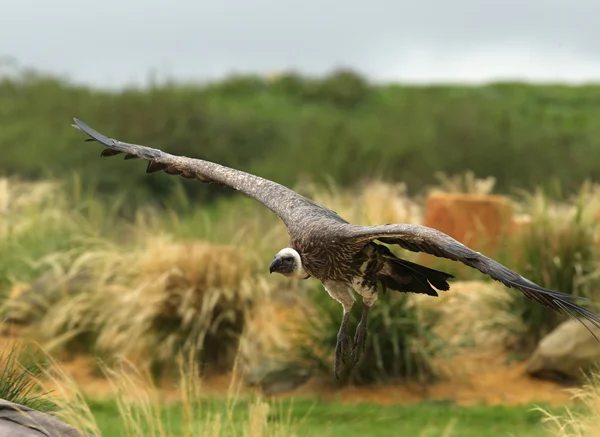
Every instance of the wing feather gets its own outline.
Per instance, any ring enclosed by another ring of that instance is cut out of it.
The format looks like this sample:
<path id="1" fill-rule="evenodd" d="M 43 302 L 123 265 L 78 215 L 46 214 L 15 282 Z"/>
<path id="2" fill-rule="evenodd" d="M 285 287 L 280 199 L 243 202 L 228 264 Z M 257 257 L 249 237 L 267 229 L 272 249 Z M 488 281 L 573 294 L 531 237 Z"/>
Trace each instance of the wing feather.
<path id="1" fill-rule="evenodd" d="M 375 240 L 388 244 L 398 245 L 403 248 L 415 252 L 422 252 L 459 262 L 476 269 L 508 287 L 518 289 L 528 298 L 554 310 L 573 317 L 576 315 L 588 321 L 600 329 L 600 316 L 585 308 L 575 304 L 571 300 L 585 298 L 555 291 L 540 286 L 498 262 L 466 246 L 443 232 L 425 226 L 408 224 L 388 224 L 379 226 L 357 226 L 351 225 L 347 227 L 347 238 L 359 244 L 365 243 Z"/>
<path id="2" fill-rule="evenodd" d="M 93 141 L 101 143 L 105 148 L 100 155 L 106 157 L 125 154 L 124 159 L 129 160 L 139 158 L 149 161 L 145 172 L 150 173 L 162 171 L 171 175 L 179 175 L 185 178 L 198 180 L 205 183 L 211 183 L 226 186 L 239 191 L 251 197 L 260 202 L 280 217 L 289 228 L 293 214 L 299 207 L 309 208 L 318 215 L 331 216 L 335 213 L 309 199 L 282 185 L 266 179 L 208 161 L 180 156 L 171 155 L 160 150 L 141 145 L 128 143 L 105 136 L 75 117 L 73 126 L 89 136 L 85 141 Z"/>

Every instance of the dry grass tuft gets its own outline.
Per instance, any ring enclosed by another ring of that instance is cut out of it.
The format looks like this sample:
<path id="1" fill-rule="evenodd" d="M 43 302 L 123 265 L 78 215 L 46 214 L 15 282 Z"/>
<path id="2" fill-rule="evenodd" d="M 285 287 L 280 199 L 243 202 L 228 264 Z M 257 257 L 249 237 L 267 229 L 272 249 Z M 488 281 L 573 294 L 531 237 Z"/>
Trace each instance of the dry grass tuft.
<path id="1" fill-rule="evenodd" d="M 53 297 L 54 301 L 29 329 L 29 333 L 50 349 L 75 343 L 111 355 L 121 355 L 157 364 L 169 363 L 178 352 L 196 352 L 198 361 L 225 370 L 231 367 L 249 313 L 268 291 L 262 280 L 255 275 L 254 261 L 237 248 L 201 242 L 176 242 L 164 237 L 155 237 L 129 250 L 117 245 L 105 245 L 81 254 L 65 252 L 48 256 L 42 261 L 51 267 L 55 278 L 64 282 L 76 277 L 86 279 L 68 293 Z"/>
<path id="2" fill-rule="evenodd" d="M 50 220 L 55 222 L 62 217 L 63 205 L 60 201 L 61 185 L 54 181 L 35 182 L 26 182 L 11 178 L 0 178 L 0 239 L 10 235 L 20 235 L 31 230 L 41 220 L 45 221 Z M 41 204 L 45 208 L 40 208 Z"/>
<path id="3" fill-rule="evenodd" d="M 463 347 L 481 347 L 499 349 L 522 329 L 521 325 L 522 321 L 512 314 L 502 309 L 501 305 L 510 300 L 514 290 L 508 290 L 500 283 L 493 281 L 453 281 L 449 291 L 441 293 L 439 297 L 433 299 L 429 296 L 421 295 L 411 296 L 421 309 L 432 309 L 440 312 L 440 318 L 434 329 L 435 334 L 444 342 L 444 348 L 453 349 Z M 460 313 L 460 317 L 455 316 Z"/>
<path id="4" fill-rule="evenodd" d="M 477 178 L 473 171 L 467 171 L 462 174 L 448 175 L 443 172 L 437 172 L 435 176 L 439 183 L 439 185 L 432 187 L 428 190 L 430 193 L 435 192 L 474 194 L 487 195 L 492 193 L 494 189 L 496 181 L 495 177 Z"/>
<path id="5" fill-rule="evenodd" d="M 353 189 L 341 190 L 331 183 L 327 187 L 308 182 L 304 182 L 298 185 L 296 189 L 316 201 L 335 211 L 347 221 L 358 224 L 371 225 L 390 223 L 419 223 L 422 219 L 423 212 L 421 206 L 408 196 L 406 183 L 391 183 L 372 180 L 364 183 Z"/>
<path id="6" fill-rule="evenodd" d="M 101 367 L 111 387 L 112 397 L 116 402 L 118 415 L 112 418 L 111 429 L 120 429 L 123 436 L 130 437 L 154 436 L 159 437 L 179 435 L 183 437 L 201 436 L 212 437 L 243 435 L 249 437 L 295 437 L 297 423 L 292 423 L 290 411 L 285 418 L 285 413 L 274 410 L 273 405 L 258 397 L 251 399 L 242 399 L 239 394 L 241 382 L 233 377 L 229 387 L 224 408 L 211 408 L 209 399 L 204 396 L 201 378 L 193 358 L 185 360 L 179 354 L 177 361 L 179 394 L 176 399 L 166 399 L 153 382 L 150 374 L 127 360 L 121 360 L 112 369 L 102 363 Z M 79 429 L 99 437 L 106 435 L 100 428 L 80 388 L 58 362 L 48 357 L 49 364 L 37 383 L 44 391 L 53 390 L 52 400 L 58 408 L 56 415 L 66 422 Z M 180 414 L 171 417 L 175 405 Z M 283 420 L 272 420 L 274 414 Z M 247 405 L 245 411 L 238 407 Z"/>
<path id="7" fill-rule="evenodd" d="M 540 190 L 532 194 L 525 193 L 521 206 L 530 218 L 528 225 L 523 225 L 511 243 L 517 250 L 510 250 L 513 255 L 512 264 L 517 266 L 520 273 L 544 287 L 575 295 L 589 297 L 593 301 L 597 300 L 600 274 L 598 267 L 597 245 L 598 215 L 600 211 L 600 186 L 585 183 L 576 197 L 560 202 L 551 200 Z M 548 311 L 542 306 L 526 298 L 521 294 L 513 294 L 513 299 L 504 306 L 505 310 L 517 315 L 522 321 L 523 330 L 517 343 L 511 346 L 524 351 L 532 350 L 538 340 L 555 328 L 565 318 L 556 312 Z"/>
<path id="8" fill-rule="evenodd" d="M 174 243 L 161 239 L 149 242 L 143 251 L 128 256 L 121 271 L 122 279 L 111 281 L 120 285 L 109 288 L 99 322 L 103 327 L 98 338 L 98 346 L 104 350 L 112 350 L 129 355 L 143 354 L 147 351 L 153 351 L 155 360 L 166 362 L 179 350 L 189 352 L 201 346 L 205 360 L 218 367 L 230 368 L 237 348 L 237 340 L 244 330 L 245 322 L 256 303 L 264 294 L 266 288 L 254 275 L 252 263 L 236 248 L 199 242 Z"/>
<path id="9" fill-rule="evenodd" d="M 543 409 L 538 409 L 546 415 L 544 421 L 548 427 L 549 435 L 556 437 L 600 437 L 600 374 L 596 373 L 588 381 L 583 387 L 571 390 L 574 398 L 577 402 L 577 407 L 583 411 L 575 412 L 570 408 L 566 408 L 566 413 L 559 415 L 553 414 Z"/>

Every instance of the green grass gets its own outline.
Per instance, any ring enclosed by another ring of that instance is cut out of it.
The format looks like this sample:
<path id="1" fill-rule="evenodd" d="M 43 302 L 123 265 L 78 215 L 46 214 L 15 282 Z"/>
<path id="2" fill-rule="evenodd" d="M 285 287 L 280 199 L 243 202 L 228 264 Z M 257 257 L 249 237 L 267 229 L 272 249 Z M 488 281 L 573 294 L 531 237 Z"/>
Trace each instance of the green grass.
<path id="1" fill-rule="evenodd" d="M 54 404 L 42 394 L 36 391 L 37 385 L 34 379 L 41 376 L 43 371 L 39 364 L 33 363 L 31 351 L 25 350 L 15 343 L 0 352 L 0 399 L 12 402 L 42 411 L 48 411 L 54 409 Z M 26 356 L 27 352 L 31 356 Z"/>
<path id="2" fill-rule="evenodd" d="M 466 437 L 523 436 L 528 437 L 549 436 L 546 427 L 542 422 L 544 414 L 534 409 L 535 405 L 518 407 L 492 406 L 460 407 L 445 403 L 433 404 L 383 406 L 372 404 L 346 404 L 297 399 L 278 402 L 269 415 L 270 424 L 279 421 L 291 424 L 296 436 L 360 437 L 367 436 L 386 436 L 390 435 L 431 437 L 444 435 Z M 120 436 L 123 430 L 117 418 L 118 412 L 116 403 L 95 401 L 90 403 L 92 411 L 104 436 Z M 181 410 L 176 407 L 170 407 L 163 418 L 167 434 L 175 436 L 181 435 L 181 428 L 177 425 L 181 420 Z M 241 435 L 242 423 L 248 419 L 248 404 L 243 400 L 233 410 L 232 420 L 234 431 L 230 430 L 228 435 Z M 225 401 L 210 400 L 202 404 L 205 415 L 226 414 Z M 198 435 L 203 435 L 203 422 L 199 421 L 197 425 Z M 556 414 L 561 410 L 557 408 L 549 410 Z"/>

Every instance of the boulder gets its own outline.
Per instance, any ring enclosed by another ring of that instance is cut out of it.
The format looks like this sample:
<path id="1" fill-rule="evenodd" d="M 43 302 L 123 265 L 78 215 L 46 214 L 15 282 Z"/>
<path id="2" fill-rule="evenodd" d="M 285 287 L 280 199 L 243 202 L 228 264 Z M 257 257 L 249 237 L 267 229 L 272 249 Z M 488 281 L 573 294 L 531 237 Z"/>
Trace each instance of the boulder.
<path id="1" fill-rule="evenodd" d="M 528 361 L 526 369 L 529 375 L 539 378 L 566 381 L 581 382 L 584 378 L 600 361 L 600 344 L 578 320 L 568 320 L 561 324 L 541 340 Z M 591 331 L 600 339 L 600 329 L 590 326 Z"/>
<path id="2" fill-rule="evenodd" d="M 250 369 L 246 377 L 246 381 L 250 386 L 259 386 L 263 394 L 268 396 L 282 393 L 290 391 L 304 384 L 310 378 L 311 374 L 308 369 L 297 366 L 288 366 L 271 362 L 265 362 Z"/>
<path id="3" fill-rule="evenodd" d="M 0 437 L 94 437 L 86 434 L 50 415 L 30 408 L 25 406 L 0 399 Z"/>
<path id="4" fill-rule="evenodd" d="M 428 196 L 425 209 L 424 225 L 437 229 L 449 235 L 464 244 L 489 256 L 493 256 L 496 251 L 502 244 L 504 240 L 511 232 L 513 213 L 511 200 L 504 196 L 454 193 L 435 192 Z M 427 265 L 429 255 L 423 255 L 419 257 L 419 261 Z M 458 273 L 467 268 L 457 264 Z"/>
<path id="5" fill-rule="evenodd" d="M 30 286 L 24 289 L 19 288 L 13 293 L 9 297 L 2 308 L 0 317 L 3 317 L 5 322 L 17 325 L 28 325 L 43 316 L 48 309 L 62 298 L 73 295 L 90 286 L 91 275 L 86 272 L 79 272 L 73 275 L 61 277 L 52 271 L 48 271 L 41 276 Z"/>

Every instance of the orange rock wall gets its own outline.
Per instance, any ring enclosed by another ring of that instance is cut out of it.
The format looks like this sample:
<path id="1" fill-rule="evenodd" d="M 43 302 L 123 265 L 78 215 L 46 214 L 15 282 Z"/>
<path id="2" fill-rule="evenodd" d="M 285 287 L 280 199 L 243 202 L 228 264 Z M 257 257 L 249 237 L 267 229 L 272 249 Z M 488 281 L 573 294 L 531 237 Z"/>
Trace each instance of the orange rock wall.
<path id="1" fill-rule="evenodd" d="M 496 195 L 485 195 L 442 193 L 433 193 L 427 198 L 424 225 L 437 229 L 451 236 L 466 245 L 489 256 L 493 256 L 503 239 L 509 235 L 515 226 L 512 222 L 513 212 L 512 204 L 508 198 Z M 421 262 L 426 262 L 424 257 Z"/>

